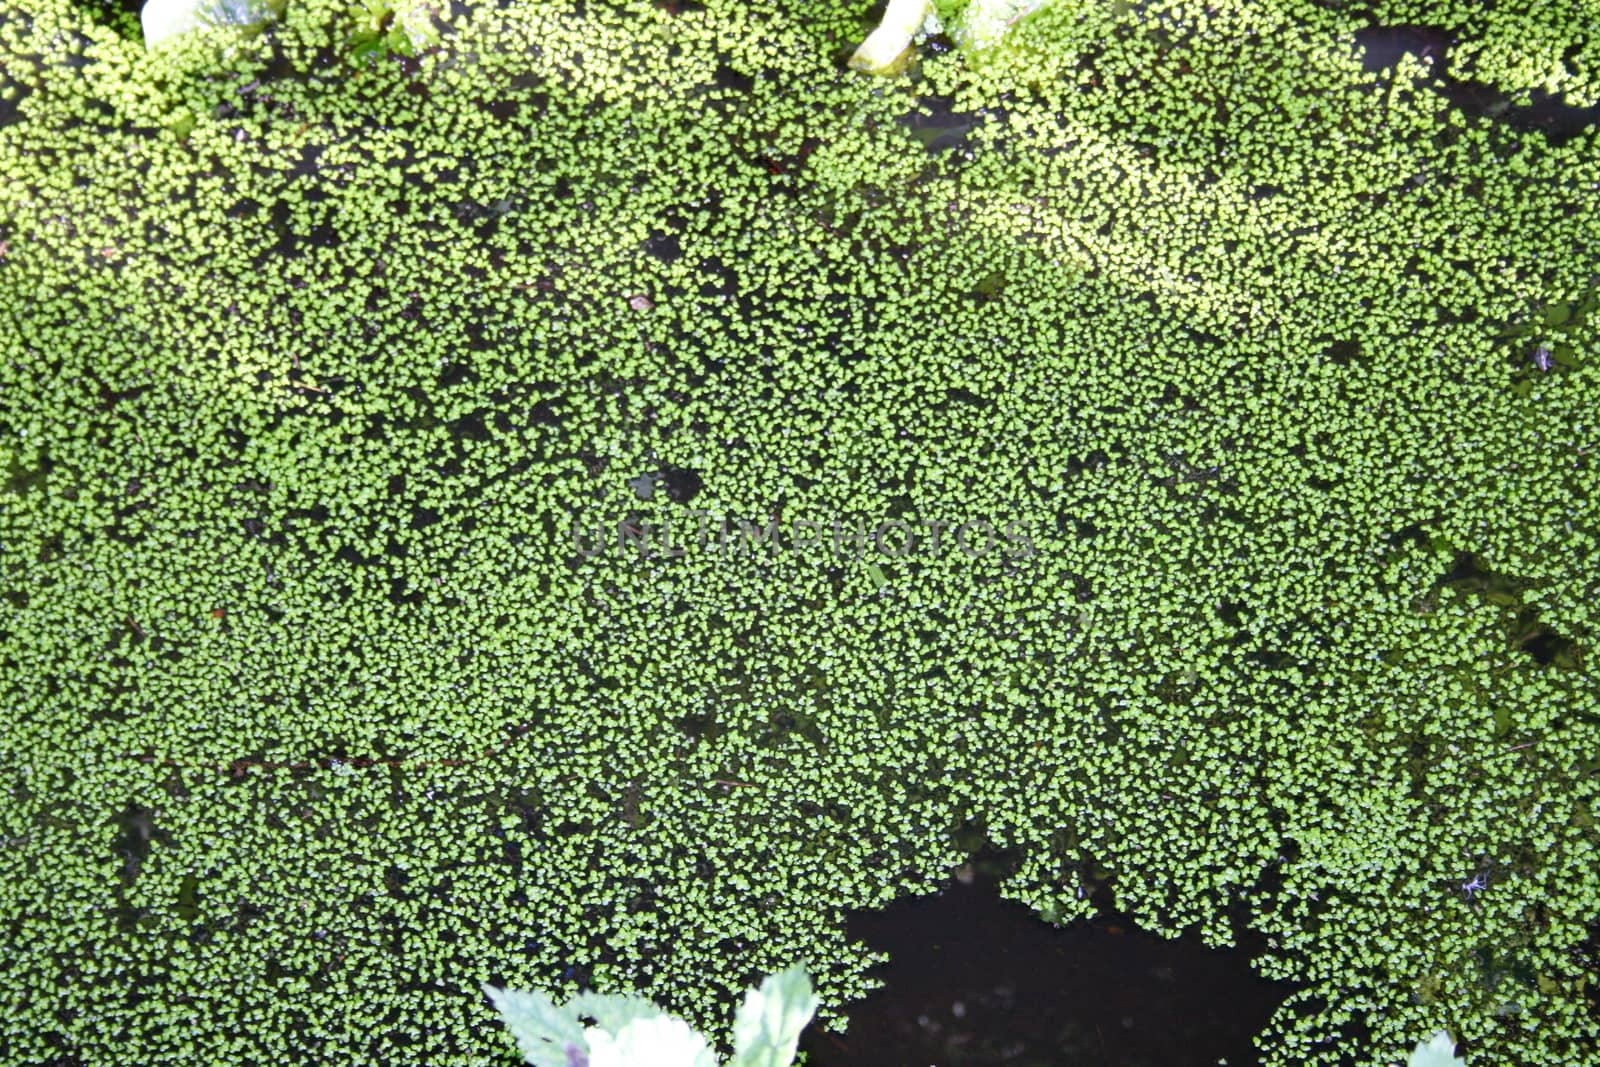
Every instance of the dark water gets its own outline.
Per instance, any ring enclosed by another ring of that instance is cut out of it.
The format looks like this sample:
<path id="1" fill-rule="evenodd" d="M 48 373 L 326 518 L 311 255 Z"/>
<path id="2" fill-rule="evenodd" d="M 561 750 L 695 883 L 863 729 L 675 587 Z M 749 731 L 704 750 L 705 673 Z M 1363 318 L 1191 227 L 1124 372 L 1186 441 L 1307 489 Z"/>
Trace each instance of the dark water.
<path id="1" fill-rule="evenodd" d="M 1225 950 L 1207 949 L 1193 933 L 1172 941 L 1138 930 L 1128 919 L 1103 908 L 1097 918 L 1059 928 L 1047 924 L 1025 906 L 1000 899 L 991 880 L 980 877 L 966 884 L 957 881 L 937 896 L 898 902 L 883 912 L 858 915 L 847 924 L 850 935 L 891 956 L 879 975 L 887 985 L 850 1009 L 847 1034 L 830 1034 L 813 1025 L 801 1039 L 809 1067 L 961 1067 L 1004 1064 L 1014 1067 L 1240 1067 L 1258 1062 L 1250 1041 L 1295 986 L 1258 978 L 1248 965 L 1253 945 Z"/>
<path id="2" fill-rule="evenodd" d="M 1521 131 L 1541 131 L 1553 145 L 1564 143 L 1600 122 L 1600 104 L 1582 108 L 1567 104 L 1563 98 L 1539 91 L 1531 92 L 1528 105 L 1515 105 L 1509 94 L 1485 83 L 1450 74 L 1450 51 L 1456 37 L 1444 28 L 1422 25 L 1373 26 L 1356 33 L 1356 43 L 1362 52 L 1364 68 L 1372 73 L 1394 66 L 1406 52 L 1431 63 L 1439 78 L 1435 87 L 1452 105 L 1470 116 L 1493 119 Z"/>

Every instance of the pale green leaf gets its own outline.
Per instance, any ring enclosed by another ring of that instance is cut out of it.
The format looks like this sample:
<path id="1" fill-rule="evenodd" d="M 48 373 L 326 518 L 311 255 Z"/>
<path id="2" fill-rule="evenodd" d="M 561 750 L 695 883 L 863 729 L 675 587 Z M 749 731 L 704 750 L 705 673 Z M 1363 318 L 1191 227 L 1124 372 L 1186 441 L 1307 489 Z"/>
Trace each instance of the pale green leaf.
<path id="1" fill-rule="evenodd" d="M 658 1014 L 649 1018 L 637 1018 L 629 1022 L 614 1036 L 597 1027 L 587 1030 L 590 1052 L 589 1067 L 718 1067 L 716 1056 L 703 1037 L 693 1031 L 685 1021 L 669 1015 Z"/>
<path id="2" fill-rule="evenodd" d="M 550 997 L 540 992 L 502 990 L 485 984 L 484 990 L 500 1013 L 505 1024 L 516 1040 L 520 1052 L 531 1067 L 572 1067 L 573 1063 L 593 1063 L 585 1031 L 571 1010 L 557 1006 Z"/>
<path id="3" fill-rule="evenodd" d="M 735 1056 L 731 1067 L 787 1067 L 793 1060 L 800 1035 L 819 1005 L 804 967 L 796 964 L 763 980 L 759 989 L 749 989 L 737 1013 L 734 1024 Z"/>
<path id="4" fill-rule="evenodd" d="M 632 1021 L 662 1016 L 664 1012 L 642 996 L 611 995 L 592 993 L 580 993 L 567 1002 L 566 1009 L 578 1016 L 595 1019 L 601 1029 L 614 1036 Z"/>
<path id="5" fill-rule="evenodd" d="M 972 48 L 985 48 L 998 42 L 1019 19 L 1039 8 L 1043 0 L 971 0 L 957 24 L 954 36 L 959 43 Z"/>
<path id="6" fill-rule="evenodd" d="M 266 0 L 148 0 L 141 9 L 141 26 L 147 48 L 185 32 L 208 27 L 246 27 L 258 25 L 273 17 L 275 8 L 282 8 L 282 3 L 275 5 Z"/>
<path id="7" fill-rule="evenodd" d="M 1465 1067 L 1465 1062 L 1454 1054 L 1454 1043 L 1444 1031 L 1436 1033 L 1427 1043 L 1419 1043 L 1412 1053 L 1408 1062 L 1408 1067 Z"/>

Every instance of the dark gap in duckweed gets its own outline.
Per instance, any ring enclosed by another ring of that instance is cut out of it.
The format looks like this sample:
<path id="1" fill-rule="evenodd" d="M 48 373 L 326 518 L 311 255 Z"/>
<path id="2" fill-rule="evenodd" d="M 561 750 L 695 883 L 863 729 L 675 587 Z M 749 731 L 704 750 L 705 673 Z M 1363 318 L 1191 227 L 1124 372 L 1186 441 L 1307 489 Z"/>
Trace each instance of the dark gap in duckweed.
<path id="1" fill-rule="evenodd" d="M 144 861 L 148 858 L 153 842 L 171 848 L 172 842 L 169 833 L 155 824 L 155 810 L 130 803 L 114 821 L 119 833 L 112 843 L 113 853 L 123 861 L 119 876 L 124 888 L 131 887 L 137 879 Z"/>
<path id="2" fill-rule="evenodd" d="M 1447 62 L 1448 49 L 1455 43 L 1455 36 L 1443 27 L 1409 24 L 1397 24 L 1386 26 L 1373 26 L 1356 32 L 1356 43 L 1362 51 L 1363 69 L 1370 73 L 1376 73 L 1394 66 L 1408 53 L 1423 59 L 1432 59 L 1441 64 Z"/>
<path id="3" fill-rule="evenodd" d="M 90 15 L 96 22 L 130 36 L 139 36 L 141 32 L 140 14 L 145 0 L 75 0 L 76 4 Z"/>
<path id="4" fill-rule="evenodd" d="M 1419 600 L 1420 610 L 1431 611 L 1437 606 L 1440 590 L 1447 589 L 1475 597 L 1485 604 L 1516 612 L 1507 625 L 1511 646 L 1526 654 L 1537 664 L 1567 669 L 1582 669 L 1582 642 L 1564 634 L 1539 618 L 1538 609 L 1525 605 L 1524 595 L 1539 585 L 1534 580 L 1508 575 L 1495 570 L 1473 552 L 1460 551 L 1449 569 L 1437 579 L 1432 589 Z"/>
<path id="5" fill-rule="evenodd" d="M 1450 569 L 1437 580 L 1437 585 L 1450 587 L 1466 593 L 1477 594 L 1488 602 L 1504 606 L 1520 606 L 1522 594 L 1538 584 L 1531 580 L 1503 574 L 1492 569 L 1478 556 L 1470 552 L 1463 551 L 1458 553 Z"/>
<path id="6" fill-rule="evenodd" d="M 755 86 L 755 77 L 735 69 L 731 64 L 725 61 L 716 68 L 713 77 L 714 84 L 721 88 L 744 94 L 752 93 Z"/>
<path id="7" fill-rule="evenodd" d="M 1170 940 L 1139 930 L 1133 919 L 1115 910 L 1108 880 L 1088 864 L 1084 871 L 1098 913 L 1093 919 L 1056 927 L 1022 904 L 1000 899 L 997 885 L 1017 868 L 1021 854 L 987 846 L 975 852 L 951 884 L 934 896 L 897 901 L 882 912 L 857 912 L 847 919 L 848 936 L 890 956 L 880 975 L 885 987 L 849 1007 L 847 1032 L 836 1035 L 813 1023 L 801 1038 L 808 1067 L 880 1067 L 885 1064 L 937 1064 L 941 1067 L 1063 1067 L 1212 1067 L 1220 1063 L 1241 1067 L 1257 1063 L 1251 1040 L 1297 985 L 1258 978 L 1247 964 L 1266 944 L 1247 929 L 1245 908 L 1237 905 L 1230 917 L 1239 946 L 1224 950 L 1207 948 L 1194 933 Z"/>
<path id="8" fill-rule="evenodd" d="M 678 467 L 663 467 L 657 476 L 657 481 L 664 489 L 669 499 L 677 503 L 686 504 L 703 490 L 703 478 L 696 470 Z"/>
<path id="9" fill-rule="evenodd" d="M 1519 615 L 1515 624 L 1512 640 L 1514 645 L 1533 658 L 1535 662 L 1543 666 L 1554 666 L 1572 669 L 1582 669 L 1582 648 L 1579 642 L 1563 635 L 1538 619 L 1537 612 L 1529 609 Z"/>
<path id="10" fill-rule="evenodd" d="M 1564 96 L 1537 90 L 1530 92 L 1528 105 L 1515 104 L 1513 95 L 1483 82 L 1450 74 L 1450 49 L 1456 42 L 1456 35 L 1444 27 L 1415 24 L 1372 26 L 1356 32 L 1356 42 L 1362 53 L 1363 68 L 1372 74 L 1394 67 L 1406 53 L 1431 61 L 1437 78 L 1433 86 L 1451 105 L 1469 116 L 1492 119 L 1520 132 L 1542 132 L 1553 146 L 1560 146 L 1593 128 L 1600 120 L 1600 105 L 1578 106 L 1566 103 Z"/>
<path id="11" fill-rule="evenodd" d="M 679 234 L 675 232 L 657 232 L 648 237 L 643 244 L 644 251 L 664 264 L 670 264 L 677 261 L 683 254 Z"/>
<path id="12" fill-rule="evenodd" d="M 984 110 L 969 112 L 956 110 L 954 96 L 928 95 L 918 98 L 918 109 L 901 117 L 900 121 L 930 155 L 962 150 L 970 146 L 970 134 L 982 124 L 988 111 Z"/>
<path id="13" fill-rule="evenodd" d="M 21 103 L 34 93 L 31 89 L 19 89 L 10 94 L 0 93 L 0 130 L 20 120 L 21 116 Z M 10 87 L 13 83 L 8 80 L 0 83 L 0 87 Z"/>

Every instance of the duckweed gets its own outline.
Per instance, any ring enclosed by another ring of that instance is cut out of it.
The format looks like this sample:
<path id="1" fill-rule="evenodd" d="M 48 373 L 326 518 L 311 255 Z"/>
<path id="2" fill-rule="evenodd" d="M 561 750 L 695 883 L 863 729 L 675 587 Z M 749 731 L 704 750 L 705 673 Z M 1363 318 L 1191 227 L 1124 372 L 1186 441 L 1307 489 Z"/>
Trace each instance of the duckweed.
<path id="1" fill-rule="evenodd" d="M 1367 71 L 1356 34 L 1401 22 L 1449 29 L 1453 69 L 1518 98 L 1594 102 L 1594 38 L 1578 4 L 1520 13 L 1468 4 L 1089 0 L 1043 5 L 982 57 L 928 47 L 900 79 L 863 78 L 845 63 L 873 22 L 861 4 L 569 2 L 454 5 L 415 57 L 350 47 L 374 26 L 366 4 L 299 0 L 256 35 L 184 34 L 155 51 L 100 6 L 41 0 L 0 16 L 0 527 L 5 877 L 0 1039 L 16 1063 L 517 1062 L 481 987 L 638 993 L 710 1031 L 758 975 L 803 962 L 831 1026 L 870 986 L 871 953 L 843 936 L 843 913 L 938 888 L 964 856 L 951 831 L 974 820 L 1023 861 L 1005 891 L 1061 923 L 1083 915 L 1092 870 L 1148 928 L 1232 940 L 1225 913 L 1241 900 L 1270 946 L 1257 967 L 1303 984 L 1260 1037 L 1263 1064 L 1391 1063 L 1438 1029 L 1494 1064 L 1596 1063 L 1595 974 L 1580 947 L 1597 911 L 1596 507 L 1595 132 L 1560 140 L 1451 105 L 1426 56 Z M 575 517 L 665 522 L 688 492 L 637 493 L 640 472 L 694 472 L 694 508 L 740 520 L 1022 521 L 1034 552 L 839 558 L 788 552 L 583 555 L 569 537 Z M 916 116 L 967 116 L 959 139 L 919 139 Z"/>

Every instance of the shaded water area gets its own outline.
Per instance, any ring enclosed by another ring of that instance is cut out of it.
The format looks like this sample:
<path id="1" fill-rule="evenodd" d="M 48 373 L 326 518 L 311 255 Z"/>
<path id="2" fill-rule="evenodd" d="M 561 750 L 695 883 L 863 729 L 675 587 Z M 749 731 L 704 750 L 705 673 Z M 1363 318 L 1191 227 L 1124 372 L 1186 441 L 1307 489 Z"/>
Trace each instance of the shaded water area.
<path id="1" fill-rule="evenodd" d="M 1130 918 L 1111 909 L 1106 891 L 1096 893 L 1097 917 L 1058 928 L 1045 922 L 1028 907 L 999 897 L 993 870 L 981 864 L 970 879 L 956 881 L 936 896 L 898 901 L 883 912 L 855 914 L 848 923 L 849 936 L 891 956 L 877 973 L 886 986 L 849 1008 L 847 1033 L 830 1034 L 813 1025 L 801 1040 L 808 1067 L 880 1067 L 891 1064 L 973 1067 L 1004 1064 L 1016 1067 L 1240 1067 L 1258 1062 L 1251 1040 L 1296 985 L 1262 979 L 1248 965 L 1259 946 L 1235 924 L 1238 947 L 1218 950 L 1204 946 L 1196 932 L 1171 940 L 1138 929 Z"/>
<path id="2" fill-rule="evenodd" d="M 1563 97 L 1539 91 L 1531 93 L 1527 105 L 1517 105 L 1511 94 L 1483 82 L 1450 74 L 1450 50 L 1456 43 L 1456 37 L 1446 28 L 1424 25 L 1400 24 L 1374 26 L 1356 33 L 1356 42 L 1362 52 L 1364 69 L 1374 73 L 1394 66 L 1406 52 L 1432 65 L 1437 77 L 1436 89 L 1451 105 L 1468 115 L 1496 120 L 1520 131 L 1541 131 L 1553 145 L 1561 145 L 1600 122 L 1600 104 L 1583 107 L 1568 104 Z"/>

